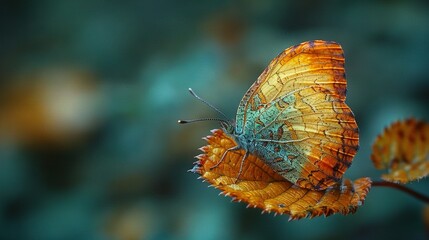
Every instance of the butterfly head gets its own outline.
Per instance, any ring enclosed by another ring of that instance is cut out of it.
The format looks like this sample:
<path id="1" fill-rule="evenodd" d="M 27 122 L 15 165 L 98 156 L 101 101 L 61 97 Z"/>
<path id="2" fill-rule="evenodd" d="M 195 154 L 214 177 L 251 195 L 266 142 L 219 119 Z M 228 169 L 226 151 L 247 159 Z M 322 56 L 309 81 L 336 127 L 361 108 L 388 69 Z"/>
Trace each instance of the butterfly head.
<path id="1" fill-rule="evenodd" d="M 234 135 L 235 131 L 235 124 L 233 122 L 229 121 L 219 121 L 223 130 L 227 133 L 231 135 Z"/>

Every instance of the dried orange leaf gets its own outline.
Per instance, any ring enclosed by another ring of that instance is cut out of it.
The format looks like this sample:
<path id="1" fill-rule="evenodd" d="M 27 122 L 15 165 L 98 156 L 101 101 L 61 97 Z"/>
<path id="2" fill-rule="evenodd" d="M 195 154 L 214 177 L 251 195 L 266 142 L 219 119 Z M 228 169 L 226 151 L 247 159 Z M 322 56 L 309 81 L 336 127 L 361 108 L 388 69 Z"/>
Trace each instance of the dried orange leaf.
<path id="1" fill-rule="evenodd" d="M 371 180 L 368 178 L 362 178 L 355 181 L 345 180 L 340 184 L 334 186 L 322 191 L 311 190 L 298 187 L 285 179 L 274 171 L 259 158 L 254 155 L 250 155 L 244 160 L 241 174 L 238 175 L 244 154 L 244 150 L 228 151 L 220 164 L 219 162 L 226 150 L 237 145 L 235 141 L 221 130 L 212 130 L 213 134 L 205 138 L 209 144 L 201 148 L 204 153 L 198 156 L 198 160 L 195 165 L 192 171 L 201 175 L 205 180 L 209 182 L 215 187 L 221 190 L 223 194 L 230 196 L 236 201 L 242 201 L 248 203 L 248 207 L 257 207 L 263 210 L 263 212 L 273 212 L 276 214 L 289 214 L 291 219 L 298 219 L 306 217 L 313 217 L 323 215 L 328 216 L 334 213 L 341 213 L 345 215 L 350 213 L 354 213 L 363 202 L 371 186 Z"/>
<path id="2" fill-rule="evenodd" d="M 414 119 L 407 119 L 409 120 L 396 122 L 384 130 L 382 134 L 378 136 L 373 145 L 373 151 L 371 157 L 374 164 L 377 169 L 388 169 L 388 174 L 383 174 L 382 178 L 387 181 L 405 183 L 422 178 L 429 175 L 429 124 L 422 121 L 418 121 Z"/>

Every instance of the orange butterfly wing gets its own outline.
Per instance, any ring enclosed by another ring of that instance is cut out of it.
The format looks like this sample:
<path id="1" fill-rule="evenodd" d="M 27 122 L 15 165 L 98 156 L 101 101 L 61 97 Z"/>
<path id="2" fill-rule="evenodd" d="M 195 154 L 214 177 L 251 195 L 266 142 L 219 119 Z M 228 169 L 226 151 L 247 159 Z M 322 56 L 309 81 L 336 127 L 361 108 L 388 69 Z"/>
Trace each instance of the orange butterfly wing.
<path id="1" fill-rule="evenodd" d="M 346 85 L 343 50 L 338 43 L 317 40 L 300 44 L 287 49 L 273 60 L 247 92 L 240 103 L 237 113 L 236 126 L 236 132 L 253 131 L 259 140 L 267 140 L 268 131 L 278 130 L 279 134 L 288 133 L 278 137 L 277 141 L 303 140 L 289 143 L 282 144 L 287 154 L 275 155 L 274 151 L 268 152 L 261 147 L 275 149 L 274 143 L 258 145 L 260 156 L 264 159 L 285 178 L 301 187 L 312 189 L 324 189 L 333 185 L 341 179 L 343 174 L 350 165 L 359 145 L 358 128 L 353 113 L 345 103 L 346 95 Z M 268 159 L 276 156 L 281 157 L 294 171 L 284 171 L 285 162 L 273 163 Z M 263 113 L 277 111 L 274 118 L 266 121 L 271 115 L 264 116 Z M 282 130 L 277 126 L 282 123 Z"/>

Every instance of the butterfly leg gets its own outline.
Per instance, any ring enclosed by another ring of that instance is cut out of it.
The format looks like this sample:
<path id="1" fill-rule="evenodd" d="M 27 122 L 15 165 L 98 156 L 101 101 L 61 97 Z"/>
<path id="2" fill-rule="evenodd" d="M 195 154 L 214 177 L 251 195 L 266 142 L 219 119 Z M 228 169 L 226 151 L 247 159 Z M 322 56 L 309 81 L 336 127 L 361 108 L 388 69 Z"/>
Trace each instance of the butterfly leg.
<path id="1" fill-rule="evenodd" d="M 225 157 L 228 152 L 233 151 L 240 149 L 240 147 L 239 146 L 235 146 L 233 147 L 232 147 L 226 150 L 223 154 L 219 162 L 217 162 L 214 166 L 210 167 L 210 170 L 212 170 L 220 165 L 220 163 L 222 163 Z"/>
<path id="2" fill-rule="evenodd" d="M 249 152 L 247 151 L 246 151 L 241 161 L 239 171 L 235 181 L 234 182 L 235 185 L 237 183 L 242 172 L 245 159 L 249 156 Z"/>

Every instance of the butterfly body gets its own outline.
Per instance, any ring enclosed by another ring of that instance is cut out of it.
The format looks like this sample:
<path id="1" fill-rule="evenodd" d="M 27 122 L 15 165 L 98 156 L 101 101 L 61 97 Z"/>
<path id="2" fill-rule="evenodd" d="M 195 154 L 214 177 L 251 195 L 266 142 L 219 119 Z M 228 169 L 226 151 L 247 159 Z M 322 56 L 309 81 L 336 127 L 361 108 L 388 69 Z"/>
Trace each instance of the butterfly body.
<path id="1" fill-rule="evenodd" d="M 274 59 L 245 94 L 239 105 L 234 126 L 230 127 L 227 132 L 235 138 L 239 148 L 244 149 L 247 153 L 256 155 L 262 159 L 279 174 L 291 182 L 305 188 L 320 190 L 325 189 L 337 183 L 350 165 L 352 160 L 358 149 L 358 129 L 352 112 L 345 102 L 346 86 L 343 51 L 337 43 L 318 40 L 300 44 L 287 49 Z"/>

